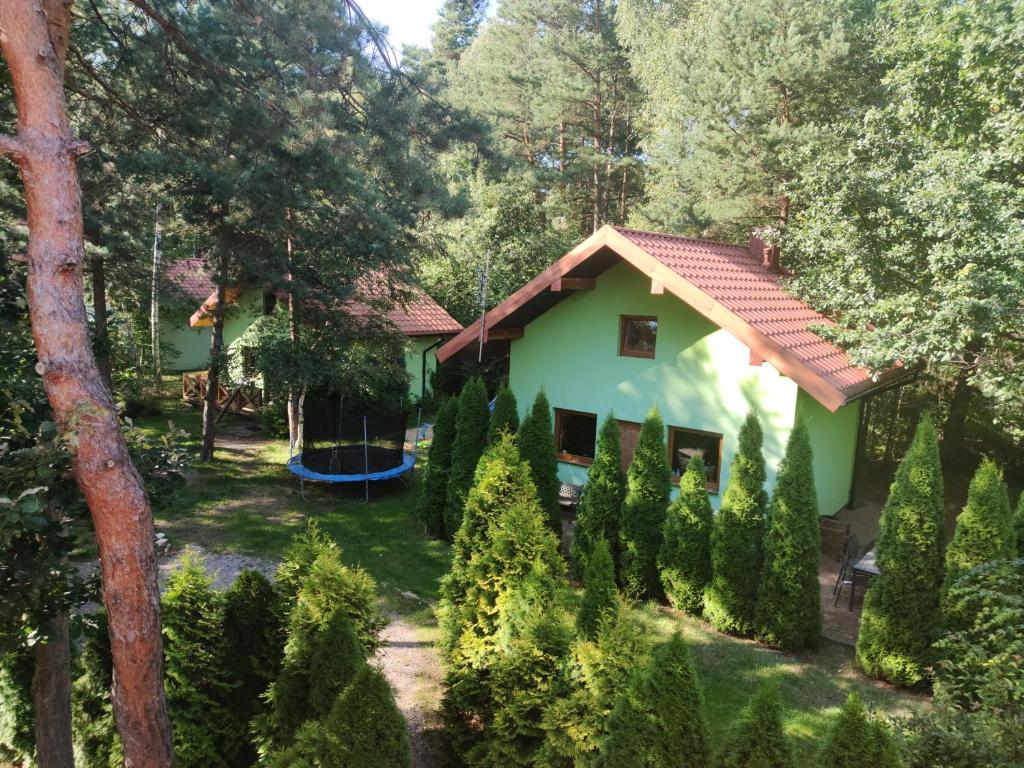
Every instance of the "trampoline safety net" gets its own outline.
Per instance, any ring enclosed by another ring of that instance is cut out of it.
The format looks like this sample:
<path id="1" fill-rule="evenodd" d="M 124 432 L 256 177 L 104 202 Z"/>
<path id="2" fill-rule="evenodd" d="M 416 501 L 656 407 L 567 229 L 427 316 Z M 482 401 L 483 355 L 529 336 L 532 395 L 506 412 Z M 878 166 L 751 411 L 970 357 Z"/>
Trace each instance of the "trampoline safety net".
<path id="1" fill-rule="evenodd" d="M 328 475 L 360 475 L 381 472 L 401 466 L 408 419 L 408 412 L 395 410 L 382 412 L 380 408 L 367 409 L 333 395 L 317 394 L 306 398 L 303 409 L 303 429 L 304 443 L 300 460 L 302 465 L 312 472 Z"/>

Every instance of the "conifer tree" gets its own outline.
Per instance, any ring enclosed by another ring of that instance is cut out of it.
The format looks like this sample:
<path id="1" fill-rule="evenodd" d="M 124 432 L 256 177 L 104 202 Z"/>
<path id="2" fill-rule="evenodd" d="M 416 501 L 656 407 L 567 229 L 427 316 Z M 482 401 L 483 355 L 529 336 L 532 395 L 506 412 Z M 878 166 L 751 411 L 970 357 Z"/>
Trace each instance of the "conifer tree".
<path id="1" fill-rule="evenodd" d="M 604 538 L 609 547 L 613 562 L 618 571 L 619 557 L 618 547 L 621 510 L 626 490 L 626 479 L 621 467 L 621 439 L 618 424 L 613 414 L 609 413 L 602 425 L 598 437 L 594 462 L 588 470 L 586 483 L 577 509 L 572 554 L 577 575 L 585 572 L 588 558 L 597 538 Z"/>
<path id="2" fill-rule="evenodd" d="M 820 533 L 810 437 L 803 419 L 798 419 L 788 439 L 785 456 L 779 468 L 773 495 L 769 506 L 764 545 L 764 563 L 757 598 L 756 629 L 758 637 L 764 643 L 790 651 L 817 645 L 821 630 L 821 602 L 818 575 L 820 556 Z"/>
<path id="3" fill-rule="evenodd" d="M 819 760 L 820 768 L 861 768 L 866 765 L 875 768 L 900 768 L 902 763 L 891 733 L 885 724 L 868 713 L 860 697 L 855 693 L 850 693 L 827 735 Z"/>
<path id="4" fill-rule="evenodd" d="M 559 502 L 559 492 L 558 465 L 551 416 L 551 409 L 544 391 L 539 390 L 530 411 L 519 427 L 518 446 L 523 459 L 529 464 L 540 503 L 546 514 L 549 527 L 561 539 L 562 533 L 561 510 Z"/>
<path id="5" fill-rule="evenodd" d="M 663 530 L 663 540 L 658 559 L 659 574 L 666 596 L 673 607 L 699 617 L 703 610 L 703 593 L 712 576 L 711 559 L 711 533 L 714 517 L 706 487 L 705 465 L 701 456 L 697 455 L 690 460 L 680 481 L 678 498 L 669 506 Z"/>
<path id="6" fill-rule="evenodd" d="M 880 575 L 874 578 L 866 594 L 856 649 L 858 663 L 868 674 L 902 685 L 916 685 L 924 680 L 931 660 L 929 649 L 936 635 L 942 568 L 941 543 L 943 520 L 943 482 L 936 433 L 930 417 L 926 415 L 921 418 L 911 445 L 898 468 L 881 515 L 879 536 L 876 543 Z"/>
<path id="7" fill-rule="evenodd" d="M 671 488 L 671 472 L 668 462 L 664 426 L 657 409 L 653 408 L 642 424 L 627 479 L 627 491 L 622 507 L 620 520 L 621 566 L 623 586 L 638 596 L 657 598 L 662 591 L 657 566 L 657 558 L 661 545 L 662 534 Z"/>
<path id="8" fill-rule="evenodd" d="M 1017 557 L 1024 557 L 1024 491 L 1020 495 L 1014 518 L 1014 523 L 1016 543 L 1016 548 Z"/>
<path id="9" fill-rule="evenodd" d="M 793 764 L 793 754 L 783 731 L 782 707 L 777 688 L 773 685 L 766 685 L 757 692 L 741 715 L 730 736 L 719 763 L 720 768 L 790 768 Z"/>
<path id="10" fill-rule="evenodd" d="M 945 552 L 945 579 L 943 591 L 948 591 L 957 578 L 970 569 L 992 560 L 1012 558 L 1016 552 L 1016 532 L 1007 489 L 1003 477 L 1002 469 L 990 458 L 984 458 L 970 482 L 966 505 L 957 519 L 954 535 Z"/>
<path id="11" fill-rule="evenodd" d="M 490 416 L 485 386 L 481 378 L 477 377 L 467 382 L 460 395 L 455 438 L 453 443 L 444 514 L 445 536 L 453 539 L 461 523 L 466 496 L 472 483 L 477 464 L 486 446 L 488 425 Z"/>
<path id="12" fill-rule="evenodd" d="M 700 686 L 686 644 L 677 632 L 667 641 L 655 649 L 647 666 L 619 697 L 608 719 L 608 734 L 601 747 L 598 765 L 604 768 L 646 768 L 650 766 L 681 768 L 704 768 L 709 764 L 710 754 Z"/>
<path id="13" fill-rule="evenodd" d="M 495 399 L 494 408 L 491 413 L 488 431 L 488 445 L 494 445 L 502 433 L 516 434 L 519 427 L 518 406 L 514 393 L 506 386 L 502 386 Z"/>
<path id="14" fill-rule="evenodd" d="M 423 489 L 417 504 L 417 516 L 424 525 L 429 535 L 439 537 L 445 535 L 444 514 L 453 447 L 456 433 L 456 421 L 458 410 L 458 399 L 449 397 L 442 402 L 435 421 Z"/>
<path id="15" fill-rule="evenodd" d="M 596 636 L 602 622 L 608 613 L 614 609 L 618 598 L 615 580 L 614 567 L 607 542 L 600 537 L 595 544 L 587 565 L 584 577 L 584 593 L 577 617 L 577 629 L 583 635 L 592 639 Z"/>
<path id="16" fill-rule="evenodd" d="M 762 452 L 763 432 L 756 412 L 750 411 L 738 436 L 738 448 L 731 465 L 728 484 L 712 529 L 712 579 L 704 593 L 705 615 L 718 630 L 749 634 L 754 628 L 757 592 L 763 555 L 764 518 L 767 499 L 765 490 L 766 472 Z"/>

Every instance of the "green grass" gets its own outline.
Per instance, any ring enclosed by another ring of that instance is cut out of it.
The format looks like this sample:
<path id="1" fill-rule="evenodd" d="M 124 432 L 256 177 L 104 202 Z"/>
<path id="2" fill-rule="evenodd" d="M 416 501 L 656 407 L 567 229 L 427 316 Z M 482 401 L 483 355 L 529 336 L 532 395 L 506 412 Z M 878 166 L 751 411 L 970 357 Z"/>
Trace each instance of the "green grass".
<path id="1" fill-rule="evenodd" d="M 283 466 L 288 454 L 286 441 L 270 440 L 257 442 L 249 453 L 220 449 L 214 462 L 196 465 L 194 479 L 155 512 L 159 528 L 167 532 L 173 544 L 194 543 L 212 551 L 240 551 L 279 559 L 290 539 L 311 517 L 338 541 L 348 562 L 360 565 L 378 580 L 386 609 L 399 613 L 418 627 L 424 640 L 435 639 L 436 625 L 431 607 L 399 595 L 407 590 L 429 601 L 436 600 L 439 582 L 449 565 L 449 546 L 426 538 L 413 513 L 423 474 L 419 467 L 408 490 L 398 483 L 371 486 L 371 503 L 362 502 L 362 489 L 307 484 L 304 500 L 294 479 Z M 854 668 L 853 649 L 824 640 L 818 650 L 796 656 L 783 655 L 743 639 L 722 635 L 701 621 L 649 604 L 637 608 L 636 617 L 662 638 L 679 629 L 690 644 L 704 688 L 707 717 L 714 747 L 721 748 L 742 707 L 759 684 L 770 680 L 778 682 L 787 707 L 785 728 L 796 746 L 797 766 L 812 766 L 823 735 L 847 694 L 856 689 L 869 705 L 885 715 L 900 715 L 927 704 L 924 698 L 869 680 Z M 134 422 L 152 435 L 165 429 L 168 419 L 191 433 L 197 449 L 201 415 L 170 397 L 158 403 L 158 411 Z M 226 420 L 228 428 L 243 422 Z"/>

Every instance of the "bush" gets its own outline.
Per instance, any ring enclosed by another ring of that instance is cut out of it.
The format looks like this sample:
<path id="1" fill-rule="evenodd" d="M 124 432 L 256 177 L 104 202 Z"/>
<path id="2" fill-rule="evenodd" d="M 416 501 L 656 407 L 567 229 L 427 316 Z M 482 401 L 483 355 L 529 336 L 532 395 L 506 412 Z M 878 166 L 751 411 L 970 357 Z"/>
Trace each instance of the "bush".
<path id="1" fill-rule="evenodd" d="M 930 418 L 923 416 L 909 450 L 898 468 L 882 513 L 877 548 L 880 575 L 875 577 L 866 595 L 856 650 L 857 661 L 868 674 L 901 685 L 915 685 L 925 680 L 932 659 L 930 649 L 937 632 L 942 561 L 941 542 L 943 519 L 943 485 L 936 434 Z"/>
<path id="2" fill-rule="evenodd" d="M 85 768 L 117 768 L 123 764 L 120 741 L 115 725 L 111 698 L 112 678 L 112 660 L 106 616 L 102 609 L 91 616 L 81 643 L 81 650 L 75 660 L 74 669 L 75 678 L 72 684 L 72 729 L 76 759 Z"/>
<path id="3" fill-rule="evenodd" d="M 660 768 L 705 768 L 709 763 L 710 754 L 701 693 L 688 648 L 677 632 L 671 639 L 655 649 L 648 664 L 620 696 L 608 719 L 607 736 L 601 745 L 598 765 L 604 768 L 622 768 L 656 766 Z"/>
<path id="4" fill-rule="evenodd" d="M 515 435 L 519 427 L 518 406 L 514 393 L 507 386 L 502 386 L 499 390 L 494 402 L 494 408 L 491 413 L 487 438 L 488 445 L 494 445 L 503 433 Z"/>
<path id="5" fill-rule="evenodd" d="M 764 561 L 758 595 L 756 622 L 758 638 L 766 644 L 790 651 L 817 646 L 821 631 L 821 599 L 818 578 L 821 543 L 810 439 L 803 419 L 798 419 L 788 439 L 785 456 L 780 466 L 768 513 L 764 547 Z"/>
<path id="6" fill-rule="evenodd" d="M 313 563 L 322 553 L 339 549 L 334 540 L 320 529 L 314 520 L 309 519 L 305 531 L 293 536 L 285 552 L 283 560 L 276 570 L 275 579 L 277 587 L 283 599 L 286 612 L 291 609 L 308 575 Z"/>
<path id="7" fill-rule="evenodd" d="M 594 638 L 605 616 L 615 607 L 618 596 L 615 581 L 614 568 L 608 546 L 604 539 L 600 538 L 596 543 L 589 559 L 584 578 L 584 593 L 576 621 L 578 632 L 586 637 Z"/>
<path id="8" fill-rule="evenodd" d="M 35 752 L 34 719 L 31 686 L 34 669 L 34 654 L 27 648 L 22 647 L 0 656 L 0 764 L 30 764 Z"/>
<path id="9" fill-rule="evenodd" d="M 1014 523 L 1017 549 L 1015 554 L 1019 557 L 1024 557 L 1024 492 L 1021 492 L 1014 518 Z"/>
<path id="10" fill-rule="evenodd" d="M 899 768 L 902 764 L 892 733 L 885 723 L 869 715 L 857 693 L 850 693 L 826 737 L 819 761 L 822 768 Z"/>
<path id="11" fill-rule="evenodd" d="M 482 380 L 478 377 L 470 380 L 464 387 L 459 399 L 459 406 L 456 422 L 456 435 L 453 443 L 444 514 L 445 535 L 451 539 L 460 527 L 466 496 L 472 484 L 477 464 L 486 446 L 488 425 L 490 417 L 485 386 Z"/>
<path id="12" fill-rule="evenodd" d="M 720 768 L 790 768 L 793 764 L 793 755 L 783 731 L 782 718 L 782 707 L 777 688 L 769 684 L 757 692 L 741 715 L 729 738 L 720 762 Z"/>
<path id="13" fill-rule="evenodd" d="M 714 517 L 706 487 L 705 466 L 699 455 L 691 459 L 680 481 L 678 498 L 669 506 L 663 530 L 663 539 L 658 559 L 660 578 L 667 598 L 673 607 L 699 617 L 703 610 L 703 592 L 712 577 L 711 556 L 711 533 Z"/>
<path id="14" fill-rule="evenodd" d="M 763 557 L 763 543 L 766 494 L 764 487 L 766 473 L 762 451 L 763 434 L 757 413 L 750 411 L 739 433 L 737 451 L 731 464 L 728 484 L 712 529 L 712 579 L 704 593 L 705 616 L 719 631 L 747 634 L 754 630 L 757 594 Z"/>
<path id="15" fill-rule="evenodd" d="M 627 590 L 636 595 L 656 598 L 660 596 L 661 588 L 657 565 L 657 558 L 661 545 L 662 533 L 671 490 L 671 472 L 668 464 L 664 425 L 655 407 L 646 418 L 641 428 L 627 478 L 627 491 L 621 510 L 620 533 L 622 584 Z"/>
<path id="16" fill-rule="evenodd" d="M 595 542 L 601 537 L 606 541 L 617 573 L 619 564 L 619 522 L 622 504 L 626 493 L 626 479 L 621 467 L 621 438 L 618 424 L 613 414 L 609 413 L 603 423 L 598 437 L 594 462 L 588 470 L 586 483 L 577 508 L 572 554 L 576 573 L 583 574 Z"/>
<path id="17" fill-rule="evenodd" d="M 518 436 L 518 444 L 521 455 L 530 467 L 540 504 L 545 513 L 548 526 L 561 540 L 562 532 L 561 508 L 559 502 L 560 482 L 558 476 L 558 465 L 551 416 L 551 409 L 544 391 L 540 390 L 537 394 L 530 411 L 520 426 Z"/>
<path id="18" fill-rule="evenodd" d="M 277 397 L 262 406 L 259 412 L 260 422 L 263 431 L 267 436 L 275 438 L 285 438 L 289 437 L 287 411 L 287 402 L 285 397 Z"/>
<path id="19" fill-rule="evenodd" d="M 223 596 L 211 590 L 211 580 L 197 560 L 187 553 L 179 569 L 170 576 L 162 604 L 166 698 L 172 726 L 176 764 L 185 767 L 229 766 L 233 762 L 242 744 L 245 724 L 238 722 L 227 705 L 235 685 L 227 672 L 227 647 L 223 633 Z"/>
<path id="20" fill-rule="evenodd" d="M 1013 558 L 1016 552 L 1016 545 L 1013 515 L 1002 471 L 996 463 L 986 457 L 978 467 L 970 483 L 966 505 L 957 518 L 955 532 L 945 552 L 945 572 L 944 592 L 965 572 L 977 566 L 993 560 Z"/>
<path id="21" fill-rule="evenodd" d="M 433 436 L 430 446 L 424 486 L 417 505 L 417 516 L 431 536 L 440 537 L 445 535 L 444 513 L 453 446 L 455 438 L 458 401 L 454 398 L 446 398 L 440 406 L 433 429 Z"/>

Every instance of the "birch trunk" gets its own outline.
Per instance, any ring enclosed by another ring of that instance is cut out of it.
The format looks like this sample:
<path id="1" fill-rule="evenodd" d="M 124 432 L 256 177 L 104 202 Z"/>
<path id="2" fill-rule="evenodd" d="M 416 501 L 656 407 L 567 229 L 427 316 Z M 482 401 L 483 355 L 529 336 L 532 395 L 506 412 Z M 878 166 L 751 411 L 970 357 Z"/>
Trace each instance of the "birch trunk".
<path id="1" fill-rule="evenodd" d="M 162 374 L 159 325 L 160 315 L 159 291 L 161 258 L 160 244 L 161 234 L 159 219 L 161 206 L 158 202 L 155 207 L 152 259 L 151 292 L 150 330 L 154 381 L 157 387 L 160 387 Z"/>

